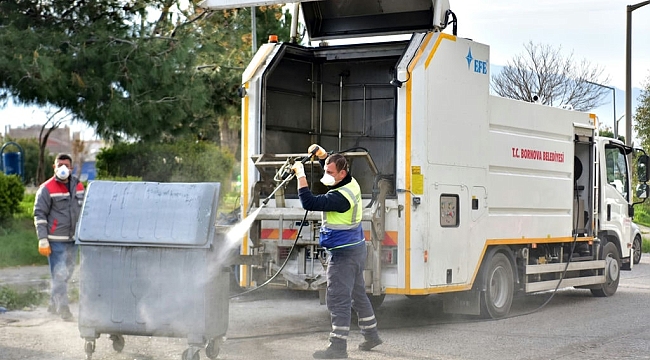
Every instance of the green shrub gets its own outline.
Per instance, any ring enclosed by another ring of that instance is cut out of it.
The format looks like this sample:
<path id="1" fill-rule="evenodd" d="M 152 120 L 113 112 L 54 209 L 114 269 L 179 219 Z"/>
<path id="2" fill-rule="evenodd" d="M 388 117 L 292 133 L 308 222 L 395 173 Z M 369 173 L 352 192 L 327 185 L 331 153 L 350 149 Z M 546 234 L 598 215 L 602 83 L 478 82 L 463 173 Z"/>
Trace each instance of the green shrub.
<path id="1" fill-rule="evenodd" d="M 645 239 L 642 242 L 642 252 L 645 253 L 650 253 L 650 241 Z"/>
<path id="2" fill-rule="evenodd" d="M 20 204 L 23 198 L 25 189 L 19 176 L 15 175 L 11 175 L 7 176 L 3 174 L 0 174 L 0 225 L 7 224 L 9 220 L 13 218 L 13 215 L 20 211 Z"/>
<path id="3" fill-rule="evenodd" d="M 30 288 L 24 292 L 18 292 L 8 287 L 0 287 L 0 306 L 4 307 L 8 310 L 22 309 L 30 306 L 42 304 L 47 296 L 46 294 L 33 288 Z"/>
<path id="4" fill-rule="evenodd" d="M 19 211 L 14 214 L 14 218 L 19 219 L 28 219 L 33 220 L 33 210 L 35 199 L 35 193 L 25 193 L 22 200 L 19 205 Z"/>
<path id="5" fill-rule="evenodd" d="M 122 143 L 101 150 L 96 159 L 96 165 L 99 179 L 135 177 L 140 178 L 144 181 L 167 182 L 220 182 L 224 184 L 229 183 L 234 163 L 234 158 L 227 150 L 223 150 L 218 146 L 204 142 L 181 141 L 173 143 L 138 143 L 128 144 Z"/>

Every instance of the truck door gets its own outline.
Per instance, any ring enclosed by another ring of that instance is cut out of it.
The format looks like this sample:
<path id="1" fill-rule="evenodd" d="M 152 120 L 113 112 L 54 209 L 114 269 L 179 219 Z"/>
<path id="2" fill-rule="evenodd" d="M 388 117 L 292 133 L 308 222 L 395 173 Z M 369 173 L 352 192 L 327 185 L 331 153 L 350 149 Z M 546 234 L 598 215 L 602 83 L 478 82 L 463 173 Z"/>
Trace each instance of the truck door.
<path id="1" fill-rule="evenodd" d="M 429 286 L 435 286 L 463 283 L 468 280 L 467 263 L 470 236 L 469 231 L 472 222 L 470 218 L 470 201 L 467 189 L 460 185 L 432 185 L 429 192 L 433 195 L 433 200 L 439 203 L 431 209 L 429 222 L 431 231 L 429 238 L 429 251 L 431 258 L 429 269 Z"/>
<path id="2" fill-rule="evenodd" d="M 614 145 L 605 145 L 604 151 L 605 161 L 605 180 L 601 182 L 604 193 L 604 205 L 602 209 L 604 222 L 602 228 L 612 230 L 620 235 L 621 245 L 622 249 L 626 249 L 625 244 L 629 241 L 631 229 L 631 220 L 628 214 L 628 207 L 630 196 L 629 190 L 630 188 L 627 158 L 624 148 Z"/>

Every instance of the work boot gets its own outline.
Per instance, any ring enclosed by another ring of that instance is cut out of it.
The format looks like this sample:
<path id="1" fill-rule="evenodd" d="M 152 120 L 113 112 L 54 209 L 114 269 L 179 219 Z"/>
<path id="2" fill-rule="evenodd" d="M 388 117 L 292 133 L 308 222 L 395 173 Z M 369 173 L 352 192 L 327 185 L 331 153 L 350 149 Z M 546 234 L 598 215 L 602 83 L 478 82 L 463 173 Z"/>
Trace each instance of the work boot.
<path id="1" fill-rule="evenodd" d="M 369 351 L 375 347 L 383 343 L 383 342 L 378 336 L 374 338 L 366 338 L 363 342 L 359 344 L 358 349 L 364 351 Z"/>
<path id="2" fill-rule="evenodd" d="M 56 315 L 58 312 L 55 305 L 53 304 L 49 304 L 47 310 L 48 313 Z"/>
<path id="3" fill-rule="evenodd" d="M 324 350 L 320 350 L 313 353 L 313 358 L 318 359 L 344 359 L 348 358 L 347 349 L 347 344 L 344 340 L 343 342 L 330 342 L 329 346 Z"/>
<path id="4" fill-rule="evenodd" d="M 59 307 L 59 313 L 61 317 L 62 320 L 67 321 L 71 321 L 73 320 L 73 316 L 68 306 L 66 305 Z"/>

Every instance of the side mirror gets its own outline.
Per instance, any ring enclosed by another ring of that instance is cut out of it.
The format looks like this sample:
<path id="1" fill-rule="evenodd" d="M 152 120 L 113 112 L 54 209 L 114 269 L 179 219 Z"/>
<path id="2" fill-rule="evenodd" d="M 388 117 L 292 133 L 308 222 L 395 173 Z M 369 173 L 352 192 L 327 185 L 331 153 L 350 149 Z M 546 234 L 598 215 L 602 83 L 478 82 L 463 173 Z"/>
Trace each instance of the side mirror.
<path id="1" fill-rule="evenodd" d="M 648 169 L 650 161 L 650 157 L 644 154 L 640 156 L 639 157 L 637 161 L 637 178 L 639 182 L 643 182 L 644 183 L 648 182 L 649 178 L 648 177 Z"/>
<path id="2" fill-rule="evenodd" d="M 642 199 L 646 199 L 648 196 L 648 184 L 642 183 L 640 184 L 638 184 L 636 188 L 636 194 L 637 198 Z"/>

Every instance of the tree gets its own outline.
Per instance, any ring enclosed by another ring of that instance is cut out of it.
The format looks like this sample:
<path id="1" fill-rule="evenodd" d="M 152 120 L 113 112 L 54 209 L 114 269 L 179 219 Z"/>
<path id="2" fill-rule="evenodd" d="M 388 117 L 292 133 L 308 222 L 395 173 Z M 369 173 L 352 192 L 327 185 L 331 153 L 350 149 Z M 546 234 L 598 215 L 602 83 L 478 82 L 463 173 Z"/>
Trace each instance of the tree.
<path id="1" fill-rule="evenodd" d="M 534 44 L 530 42 L 524 45 L 525 51 L 509 60 L 501 72 L 492 77 L 492 90 L 500 96 L 534 103 L 534 96 L 538 96 L 539 100 L 542 104 L 553 106 L 565 106 L 578 111 L 588 111 L 604 103 L 603 99 L 609 90 L 599 85 L 609 83 L 609 78 L 603 75 L 603 68 L 593 65 L 585 59 L 579 62 L 574 61 L 572 52 L 568 57 L 563 57 L 561 53 L 561 47 L 553 49 L 550 45 Z"/>
<path id="2" fill-rule="evenodd" d="M 599 129 L 599 136 L 604 137 L 615 138 L 614 135 L 612 128 L 611 128 L 608 126 L 604 126 Z M 623 141 L 621 142 L 625 143 L 625 137 L 621 135 L 619 135 L 618 138 L 618 140 Z"/>
<path id="3" fill-rule="evenodd" d="M 38 140 L 39 147 L 38 164 L 35 179 L 37 184 L 41 184 L 47 179 L 45 172 L 49 164 L 46 161 L 47 150 L 46 148 L 49 137 L 52 132 L 59 127 L 64 120 L 69 114 L 55 119 L 56 116 L 65 109 L 61 108 L 51 114 L 48 114 L 47 120 L 42 124 Z"/>
<path id="4" fill-rule="evenodd" d="M 638 105 L 635 112 L 633 124 L 641 143 L 642 148 L 646 149 L 650 149 L 650 75 L 646 80 L 638 100 Z"/>
<path id="5" fill-rule="evenodd" d="M 15 2 L 0 2 L 0 25 L 3 30 L 0 34 L 0 96 L 13 98 L 18 103 L 42 106 L 49 105 L 71 112 L 75 118 L 94 126 L 97 132 L 105 138 L 128 136 L 138 139 L 157 139 L 192 132 L 206 120 L 194 116 L 207 102 L 208 96 L 204 82 L 195 76 L 196 59 L 201 51 L 197 39 L 200 34 L 188 32 L 178 37 L 151 35 L 154 26 L 145 22 L 146 8 L 167 5 L 168 1 L 140 0 L 109 0 L 88 2 L 84 1 L 54 0 L 48 1 L 27 0 Z"/>
<path id="6" fill-rule="evenodd" d="M 201 40 L 206 49 L 211 46 L 210 50 L 202 53 L 200 59 L 203 63 L 198 69 L 206 81 L 210 96 L 209 105 L 205 115 L 217 121 L 205 125 L 199 135 L 200 139 L 210 139 L 229 149 L 232 154 L 236 154 L 240 143 L 239 139 L 241 99 L 239 95 L 242 74 L 252 57 L 251 8 L 246 8 L 216 11 L 211 13 L 195 25 L 204 35 Z M 255 7 L 257 44 L 258 48 L 267 41 L 268 35 L 273 34 L 278 35 L 279 41 L 289 41 L 291 16 L 287 10 L 283 13 L 282 6 L 281 5 Z"/>
<path id="7" fill-rule="evenodd" d="M 105 139 L 118 139 L 127 136 L 137 140 L 156 141 L 192 136 L 218 142 L 223 139 L 234 154 L 238 144 L 240 98 L 236 95 L 242 73 L 252 56 L 251 50 L 250 8 L 208 12 L 198 7 L 199 0 L 186 1 L 176 0 L 108 0 L 91 2 L 63 0 L 0 2 L 0 99 L 10 97 L 19 103 L 43 106 L 47 105 L 67 111 L 77 120 L 88 123 Z M 263 42 L 269 33 L 279 34 L 280 39 L 288 40 L 290 17 L 278 6 L 256 7 L 258 42 Z M 158 13 L 156 21 L 148 22 L 148 13 Z M 221 130 L 224 136 L 216 135 Z"/>

